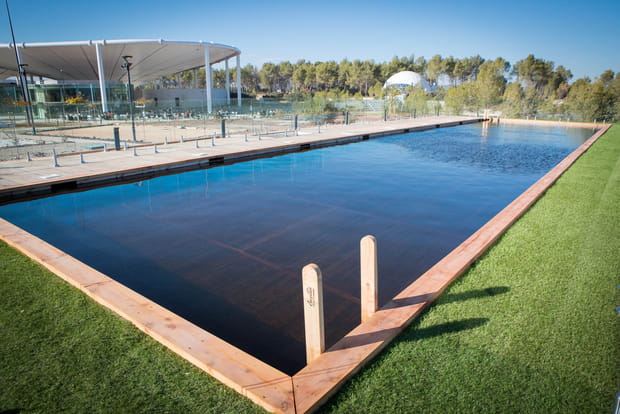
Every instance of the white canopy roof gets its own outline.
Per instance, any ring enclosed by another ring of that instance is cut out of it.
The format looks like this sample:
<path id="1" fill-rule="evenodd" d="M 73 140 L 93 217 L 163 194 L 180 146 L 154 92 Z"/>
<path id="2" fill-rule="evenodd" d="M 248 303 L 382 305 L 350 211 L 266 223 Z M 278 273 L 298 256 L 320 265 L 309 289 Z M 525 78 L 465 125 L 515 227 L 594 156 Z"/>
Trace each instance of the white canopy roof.
<path id="1" fill-rule="evenodd" d="M 211 42 L 171 41 L 160 39 L 99 40 L 39 43 L 17 43 L 22 63 L 28 64 L 26 73 L 57 80 L 95 80 L 99 79 L 96 45 L 100 45 L 105 79 L 113 81 L 126 82 L 126 71 L 120 67 L 123 62 L 122 55 L 133 55 L 131 70 L 132 82 L 144 82 L 182 71 L 205 66 L 205 47 L 209 47 L 210 64 L 217 63 L 239 55 L 241 51 L 234 47 Z M 0 44 L 0 80 L 16 75 L 16 62 L 13 44 Z"/>

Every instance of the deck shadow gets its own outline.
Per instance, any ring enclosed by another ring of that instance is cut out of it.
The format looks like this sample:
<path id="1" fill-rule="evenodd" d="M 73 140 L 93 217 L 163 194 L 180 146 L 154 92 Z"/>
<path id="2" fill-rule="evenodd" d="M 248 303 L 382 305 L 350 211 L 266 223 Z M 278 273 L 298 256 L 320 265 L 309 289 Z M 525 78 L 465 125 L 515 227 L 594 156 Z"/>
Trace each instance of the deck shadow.
<path id="1" fill-rule="evenodd" d="M 436 337 L 447 334 L 455 333 L 480 327 L 486 324 L 490 320 L 487 318 L 468 318 L 460 320 L 454 321 L 439 324 L 423 328 L 417 328 L 407 332 L 399 338 L 399 341 L 417 341 Z"/>
<path id="2" fill-rule="evenodd" d="M 394 298 L 381 309 L 386 310 L 409 306 L 415 305 L 422 304 L 426 302 L 431 302 L 440 292 L 432 292 L 425 294 L 417 295 L 409 297 L 401 298 Z"/>
<path id="3" fill-rule="evenodd" d="M 498 286 L 482 289 L 472 290 L 464 292 L 452 293 L 446 294 L 441 296 L 435 304 L 437 306 L 456 302 L 469 300 L 474 299 L 484 298 L 491 297 L 509 292 L 510 288 L 506 286 Z"/>
<path id="4" fill-rule="evenodd" d="M 460 320 L 448 322 L 423 328 L 417 328 L 410 331 L 404 331 L 400 340 L 411 341 L 415 341 L 432 338 L 438 336 L 477 328 L 487 323 L 489 318 L 469 318 Z M 388 338 L 398 335 L 402 330 L 399 326 L 398 328 L 392 328 L 382 329 L 366 333 L 354 335 L 349 335 L 325 352 L 333 352 L 345 349 L 364 346 L 384 341 Z"/>

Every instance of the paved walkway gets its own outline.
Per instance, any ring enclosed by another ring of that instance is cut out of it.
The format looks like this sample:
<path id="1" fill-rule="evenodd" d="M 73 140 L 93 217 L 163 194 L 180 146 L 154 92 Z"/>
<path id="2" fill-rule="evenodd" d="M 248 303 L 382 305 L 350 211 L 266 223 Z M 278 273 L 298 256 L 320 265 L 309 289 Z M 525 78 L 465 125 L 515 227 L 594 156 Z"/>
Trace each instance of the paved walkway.
<path id="1" fill-rule="evenodd" d="M 128 176 L 136 177 L 149 172 L 166 170 L 185 165 L 207 165 L 217 157 L 231 159 L 274 152 L 283 152 L 299 150 L 303 144 L 316 145 L 327 142 L 396 133 L 416 128 L 457 125 L 461 122 L 476 122 L 476 118 L 451 116 L 440 116 L 382 122 L 359 123 L 350 125 L 331 125 L 327 127 L 301 129 L 296 137 L 293 132 L 261 136 L 249 135 L 237 135 L 225 138 L 190 140 L 171 142 L 167 145 L 157 145 L 157 154 L 153 145 L 141 146 L 134 148 L 118 151 L 110 150 L 106 152 L 101 150 L 82 153 L 84 163 L 81 163 L 80 154 L 61 155 L 57 159 L 58 167 L 54 167 L 53 157 L 38 158 L 28 161 L 24 159 L 0 162 L 0 199 L 10 197 L 10 194 L 21 193 L 35 189 L 51 188 L 51 185 L 72 182 L 79 185 L 87 181 L 119 179 Z"/>

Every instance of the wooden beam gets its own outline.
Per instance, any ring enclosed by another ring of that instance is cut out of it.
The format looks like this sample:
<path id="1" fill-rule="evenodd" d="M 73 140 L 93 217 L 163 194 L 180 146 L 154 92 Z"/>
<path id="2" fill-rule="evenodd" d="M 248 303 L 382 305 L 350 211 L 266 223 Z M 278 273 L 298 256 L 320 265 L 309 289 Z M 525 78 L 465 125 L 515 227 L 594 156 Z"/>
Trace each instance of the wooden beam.
<path id="1" fill-rule="evenodd" d="M 306 358 L 308 364 L 317 359 L 325 350 L 324 329 L 323 300 L 322 275 L 319 267 L 315 264 L 309 264 L 304 267 L 302 271 L 302 277 L 304 308 L 305 342 L 306 340 Z"/>
<path id="2" fill-rule="evenodd" d="M 378 279 L 377 254 L 377 245 L 375 237 L 371 235 L 367 235 L 360 240 L 360 259 L 361 281 L 361 321 L 364 322 L 370 318 L 378 309 L 378 291 L 377 287 Z"/>

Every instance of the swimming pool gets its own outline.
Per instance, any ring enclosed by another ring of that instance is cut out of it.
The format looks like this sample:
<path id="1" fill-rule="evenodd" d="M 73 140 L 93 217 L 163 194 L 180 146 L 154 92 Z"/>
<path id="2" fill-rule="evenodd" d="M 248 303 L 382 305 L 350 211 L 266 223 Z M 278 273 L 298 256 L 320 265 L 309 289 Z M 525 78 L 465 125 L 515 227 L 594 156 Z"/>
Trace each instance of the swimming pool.
<path id="1" fill-rule="evenodd" d="M 326 341 L 332 344 L 359 322 L 359 239 L 366 234 L 376 235 L 379 245 L 380 303 L 386 302 L 510 202 L 590 135 L 592 130 L 474 125 L 415 133 L 222 166 L 77 193 L 0 206 L 1 216 L 213 333 L 289 374 L 304 366 L 303 321 L 301 290 L 301 268 L 312 261 L 318 264 L 324 273 Z"/>

